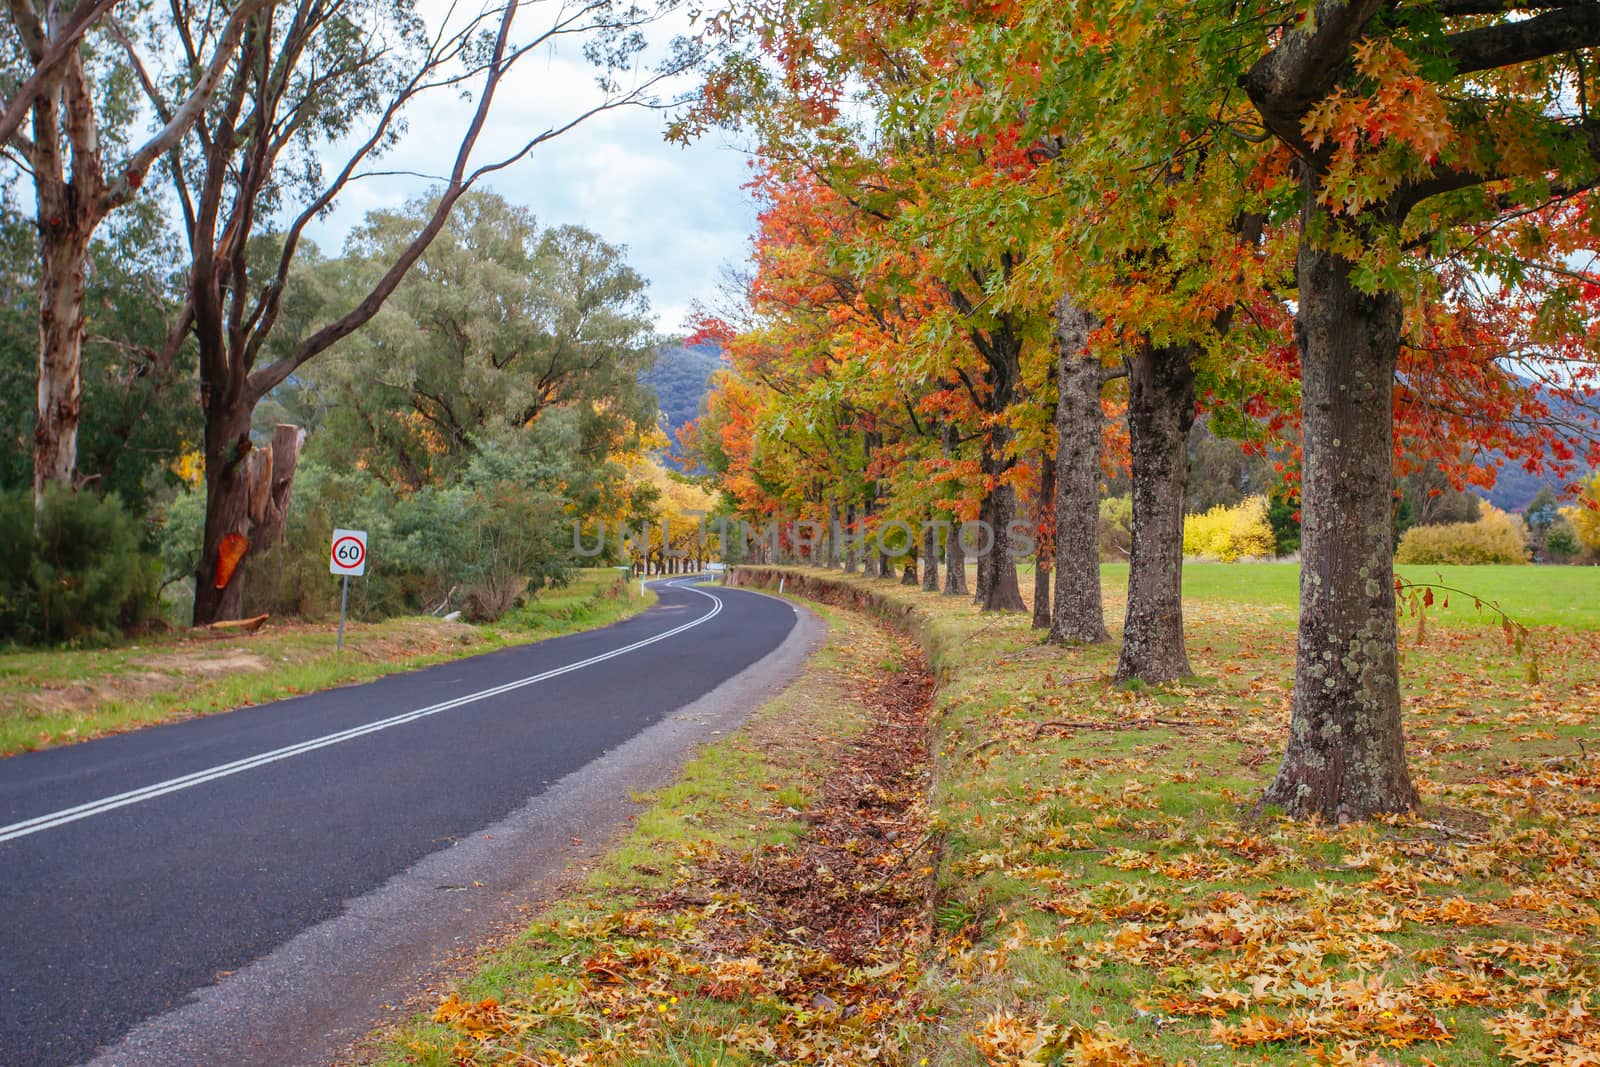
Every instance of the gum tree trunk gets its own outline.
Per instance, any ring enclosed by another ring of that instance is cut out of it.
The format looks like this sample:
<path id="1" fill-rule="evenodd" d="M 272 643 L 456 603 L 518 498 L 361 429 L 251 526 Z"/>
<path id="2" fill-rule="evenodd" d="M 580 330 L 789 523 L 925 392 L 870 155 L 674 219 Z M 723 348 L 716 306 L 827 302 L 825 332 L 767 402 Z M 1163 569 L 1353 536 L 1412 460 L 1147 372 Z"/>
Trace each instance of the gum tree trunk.
<path id="1" fill-rule="evenodd" d="M 1300 301 L 1295 329 L 1302 360 L 1303 440 L 1301 605 L 1293 709 L 1287 753 L 1264 799 L 1299 817 L 1317 816 L 1335 822 L 1410 810 L 1420 802 L 1406 765 L 1398 681 L 1392 538 L 1392 393 L 1402 322 L 1401 302 L 1395 294 L 1364 295 L 1352 285 L 1348 260 L 1301 244 L 1297 266 Z"/>
<path id="2" fill-rule="evenodd" d="M 1144 344 L 1128 362 L 1129 380 L 1128 424 L 1130 437 L 1133 520 L 1127 611 L 1115 680 L 1139 679 L 1148 683 L 1168 682 L 1192 674 L 1184 641 L 1182 605 L 1182 544 L 1188 469 L 1187 443 L 1196 410 L 1190 346 L 1155 348 Z"/>
<path id="3" fill-rule="evenodd" d="M 1038 500 L 1040 515 L 1035 566 L 1033 605 L 1031 628 L 1049 630 L 1052 615 L 1050 575 L 1054 541 L 1052 523 L 1045 519 L 1047 509 L 1053 513 L 1055 494 L 1056 468 L 1055 458 L 1042 451 L 1040 457 L 1040 478 Z"/>
<path id="4" fill-rule="evenodd" d="M 923 564 L 920 589 L 925 592 L 937 592 L 939 588 L 938 565 L 938 531 L 932 520 L 932 511 L 926 516 L 922 535 L 921 553 Z"/>
<path id="5" fill-rule="evenodd" d="M 1110 640 L 1104 619 L 1098 556 L 1098 500 L 1104 412 L 1100 401 L 1106 373 L 1099 360 L 1087 350 L 1088 337 L 1093 325 L 1088 315 L 1063 296 L 1057 307 L 1058 383 L 1055 505 L 1055 590 L 1048 641 L 1057 644 L 1088 644 Z"/>
<path id="6" fill-rule="evenodd" d="M 216 583 L 223 540 L 229 535 L 249 536 L 250 438 L 250 408 L 233 397 L 216 397 L 206 405 L 204 433 L 205 453 L 206 511 L 202 552 L 196 574 L 193 620 L 195 626 L 242 617 L 244 566 L 236 566 L 225 585 L 219 588 Z"/>
<path id="7" fill-rule="evenodd" d="M 92 225 L 78 225 L 69 204 L 54 205 L 42 191 L 39 210 L 46 236 L 41 240 L 40 313 L 40 337 L 34 441 L 34 489 L 36 500 L 52 484 L 73 488 L 76 471 L 78 426 L 80 418 L 85 277 Z"/>

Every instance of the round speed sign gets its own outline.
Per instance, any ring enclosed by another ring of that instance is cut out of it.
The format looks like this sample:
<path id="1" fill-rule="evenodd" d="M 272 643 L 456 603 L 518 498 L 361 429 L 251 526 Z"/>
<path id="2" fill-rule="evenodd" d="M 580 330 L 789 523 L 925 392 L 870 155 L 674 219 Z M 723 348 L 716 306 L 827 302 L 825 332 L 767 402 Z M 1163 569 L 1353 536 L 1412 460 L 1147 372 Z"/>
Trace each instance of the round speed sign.
<path id="1" fill-rule="evenodd" d="M 364 573 L 367 551 L 367 536 L 365 531 L 337 529 L 333 531 L 330 559 L 330 572 L 337 575 L 360 576 Z"/>

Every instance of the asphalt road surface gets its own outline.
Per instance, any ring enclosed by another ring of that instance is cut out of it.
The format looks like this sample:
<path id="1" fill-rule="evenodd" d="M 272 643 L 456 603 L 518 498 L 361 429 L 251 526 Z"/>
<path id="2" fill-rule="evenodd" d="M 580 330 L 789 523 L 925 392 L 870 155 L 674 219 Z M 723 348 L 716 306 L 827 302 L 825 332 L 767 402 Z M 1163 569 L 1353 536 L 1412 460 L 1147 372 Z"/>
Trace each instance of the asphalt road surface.
<path id="1" fill-rule="evenodd" d="M 231 975 L 293 943 L 293 959 L 255 995 L 254 1008 L 228 1007 L 226 1029 L 246 1028 L 253 1013 L 279 1011 L 281 999 L 316 995 L 305 945 L 309 932 L 347 921 L 357 900 L 401 891 L 404 872 L 417 870 L 427 892 L 471 887 L 432 884 L 475 843 L 494 848 L 484 828 L 506 826 L 502 838 L 560 836 L 566 828 L 536 808 L 542 795 L 587 776 L 610 784 L 574 794 L 580 807 L 600 793 L 627 795 L 628 767 L 601 777 L 608 752 L 657 748 L 656 732 L 734 677 L 748 678 L 792 641 L 798 613 L 787 603 L 748 592 L 674 582 L 657 584 L 660 602 L 649 611 L 613 626 L 276 703 L 0 760 L 0 1066 L 37 1067 L 84 1062 L 100 1051 L 105 1062 L 158 1062 L 183 1030 L 181 1009 L 229 987 Z M 381 943 L 385 920 L 368 920 L 365 930 L 326 941 L 336 963 L 369 938 Z M 493 869 L 515 859 L 485 855 L 470 861 Z M 127 1035 L 142 1023 L 154 1036 L 130 1046 Z M 260 1052 L 261 1062 L 291 1062 L 288 1051 Z M 163 1038 L 150 1020 L 179 1018 Z M 235 1051 L 218 1062 L 246 1062 L 259 1054 Z M 398 902 L 388 909 L 403 918 L 419 908 Z M 105 1059 L 108 1046 L 131 1049 Z"/>

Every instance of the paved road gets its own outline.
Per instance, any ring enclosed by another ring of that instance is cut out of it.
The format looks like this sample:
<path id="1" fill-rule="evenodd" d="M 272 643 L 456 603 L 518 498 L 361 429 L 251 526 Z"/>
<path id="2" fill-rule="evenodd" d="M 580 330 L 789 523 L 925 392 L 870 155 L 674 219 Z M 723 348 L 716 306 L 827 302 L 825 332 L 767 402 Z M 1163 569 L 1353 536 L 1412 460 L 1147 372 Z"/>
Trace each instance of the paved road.
<path id="1" fill-rule="evenodd" d="M 0 761 L 0 1066 L 37 1067 L 82 1062 L 144 1021 L 178 1008 L 196 993 L 321 923 L 326 925 L 358 899 L 516 812 L 654 726 L 784 645 L 797 619 L 791 606 L 750 592 L 658 583 L 659 605 L 612 627 L 392 676 L 375 682 Z"/>

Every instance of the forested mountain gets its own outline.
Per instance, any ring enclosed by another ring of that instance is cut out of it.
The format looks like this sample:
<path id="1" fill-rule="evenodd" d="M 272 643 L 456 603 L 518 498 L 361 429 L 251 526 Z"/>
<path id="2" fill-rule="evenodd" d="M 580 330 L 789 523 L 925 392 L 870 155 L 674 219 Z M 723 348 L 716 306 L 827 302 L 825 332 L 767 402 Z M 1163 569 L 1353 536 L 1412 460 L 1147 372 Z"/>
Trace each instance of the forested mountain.
<path id="1" fill-rule="evenodd" d="M 702 401 L 708 390 L 710 377 L 722 364 L 722 352 L 714 343 L 703 343 L 690 346 L 674 345 L 662 349 L 654 366 L 639 376 L 642 383 L 655 389 L 662 418 L 673 452 L 677 450 L 676 432 L 700 413 Z"/>

